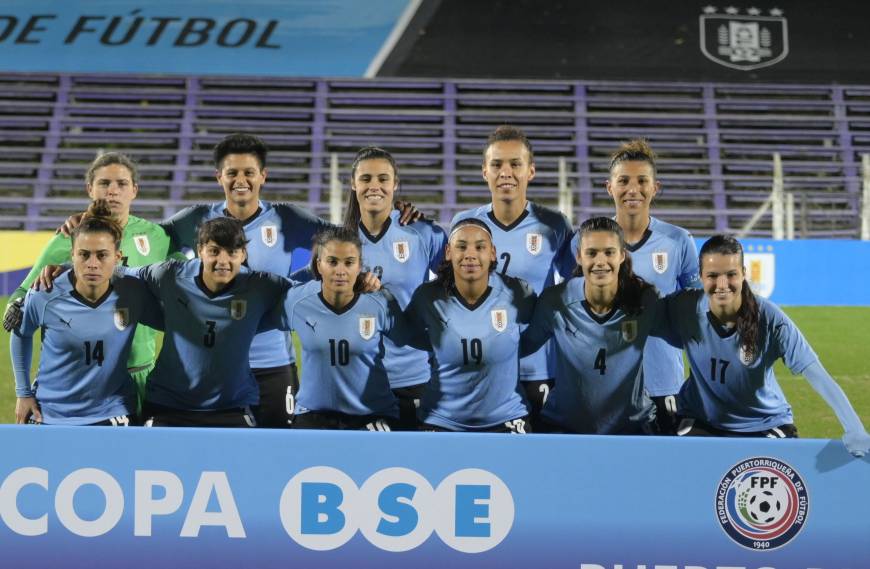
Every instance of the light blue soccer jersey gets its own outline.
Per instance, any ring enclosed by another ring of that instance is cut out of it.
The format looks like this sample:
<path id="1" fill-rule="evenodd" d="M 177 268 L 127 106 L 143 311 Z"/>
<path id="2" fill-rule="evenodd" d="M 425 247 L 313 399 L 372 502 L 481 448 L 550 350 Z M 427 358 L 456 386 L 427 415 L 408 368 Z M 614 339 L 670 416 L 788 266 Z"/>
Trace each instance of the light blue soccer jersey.
<path id="1" fill-rule="evenodd" d="M 167 407 L 188 410 L 215 410 L 241 407 L 258 403 L 259 390 L 246 356 L 263 317 L 279 302 L 290 281 L 272 274 L 252 271 L 244 267 L 228 287 L 216 294 L 210 292 L 201 280 L 202 264 L 199 258 L 185 262 L 172 261 L 124 271 L 144 279 L 164 306 L 165 334 L 162 348 L 148 382 L 146 400 Z"/>
<path id="2" fill-rule="evenodd" d="M 698 253 L 690 233 L 682 228 L 651 217 L 649 227 L 640 241 L 627 247 L 631 255 L 634 273 L 657 287 L 661 298 L 682 289 L 701 288 L 698 263 Z M 676 394 L 682 385 L 685 374 L 681 350 L 668 344 L 662 339 L 653 336 L 645 343 L 644 372 L 646 387 L 650 395 L 655 397 Z M 574 236 L 571 250 L 576 251 L 579 244 L 579 236 Z"/>
<path id="3" fill-rule="evenodd" d="M 607 314 L 599 315 L 590 309 L 585 299 L 583 277 L 575 277 L 544 291 L 539 297 L 531 324 L 522 335 L 522 350 L 534 349 L 551 337 L 555 339 L 557 364 L 554 384 L 541 413 L 546 419 L 572 432 L 584 434 L 641 434 L 654 417 L 654 407 L 644 388 L 643 363 L 644 345 L 652 333 L 663 335 L 667 330 L 663 305 L 652 288 L 645 291 L 642 301 L 643 310 L 638 314 L 629 316 L 617 307 Z"/>
<path id="4" fill-rule="evenodd" d="M 392 211 L 387 226 L 378 237 L 374 237 L 360 224 L 359 235 L 363 245 L 362 257 L 364 265 L 362 270 L 371 272 L 379 277 L 383 286 L 389 289 L 404 310 L 414 291 L 419 285 L 430 280 L 430 271 L 434 272 L 442 260 L 446 242 L 446 235 L 440 227 L 429 222 L 420 221 L 404 226 L 399 225 L 400 212 Z M 409 346 L 397 346 L 390 338 L 385 338 L 386 356 L 383 360 L 392 388 L 412 386 L 428 381 L 430 372 L 428 353 Z"/>
<path id="5" fill-rule="evenodd" d="M 11 338 L 17 397 L 33 396 L 29 382 L 32 338 L 37 329 L 42 329 L 42 350 L 36 378 L 36 394 L 45 424 L 85 425 L 132 413 L 135 409 L 135 388 L 127 369 L 127 362 L 137 324 L 141 323 L 157 329 L 162 329 L 162 315 L 157 299 L 153 297 L 144 283 L 132 277 L 117 275 L 113 277 L 110 288 L 102 298 L 92 303 L 80 295 L 75 289 L 72 270 L 56 280 L 51 291 L 29 291 L 26 297 L 22 324 Z"/>
<path id="6" fill-rule="evenodd" d="M 415 292 L 405 314 L 407 325 L 414 330 L 415 341 L 427 342 L 433 353 L 431 378 L 425 389 L 418 414 L 422 422 L 457 431 L 489 428 L 527 415 L 529 411 L 519 381 L 519 339 L 521 330 L 527 325 L 532 313 L 536 296 L 529 286 L 521 280 L 495 274 L 490 276 L 488 293 L 474 306 L 469 306 L 455 292 L 447 293 L 440 282 L 423 283 Z"/>
<path id="7" fill-rule="evenodd" d="M 461 212 L 454 217 L 452 225 L 463 219 L 472 218 L 485 222 L 491 229 L 498 259 L 497 273 L 522 279 L 537 293 L 554 284 L 557 272 L 562 278 L 568 278 L 577 264 L 570 246 L 573 231 L 566 217 L 560 213 L 529 201 L 526 205 L 525 212 L 510 226 L 505 226 L 497 221 L 492 211 L 492 204 Z M 551 343 L 536 352 L 521 359 L 520 379 L 524 381 L 538 381 L 552 378 L 555 371 Z"/>
<path id="8" fill-rule="evenodd" d="M 312 281 L 287 291 L 283 305 L 282 328 L 296 330 L 302 346 L 302 372 L 297 399 L 296 415 L 311 411 L 337 412 L 355 416 L 378 415 L 398 418 L 398 404 L 383 366 L 386 353 L 384 340 L 388 334 L 401 333 L 401 309 L 395 299 L 386 290 L 368 294 L 358 294 L 350 304 L 339 311 L 328 304 L 321 294 L 321 281 Z"/>
<path id="9" fill-rule="evenodd" d="M 684 291 L 667 301 L 672 326 L 686 349 L 690 366 L 690 375 L 680 391 L 678 407 L 682 415 L 702 420 L 718 428 L 740 432 L 757 432 L 793 422 L 792 410 L 775 378 L 773 368 L 775 361 L 780 358 L 793 373 L 801 373 L 819 359 L 794 323 L 775 305 L 766 299 L 756 296 L 760 311 L 758 354 L 744 355 L 736 328 L 726 329 L 709 313 L 708 297 L 700 290 Z"/>
<path id="10" fill-rule="evenodd" d="M 310 249 L 314 235 L 331 224 L 294 205 L 259 201 L 259 213 L 245 223 L 244 230 L 248 241 L 246 265 L 254 271 L 268 272 L 289 277 L 293 251 L 298 248 Z M 174 248 L 196 250 L 197 230 L 203 222 L 219 217 L 227 216 L 227 202 L 208 205 L 199 205 L 186 208 L 162 224 L 171 239 Z M 292 344 L 287 334 L 278 330 L 269 330 L 257 335 L 251 345 L 250 364 L 253 369 L 277 367 L 296 362 Z"/>

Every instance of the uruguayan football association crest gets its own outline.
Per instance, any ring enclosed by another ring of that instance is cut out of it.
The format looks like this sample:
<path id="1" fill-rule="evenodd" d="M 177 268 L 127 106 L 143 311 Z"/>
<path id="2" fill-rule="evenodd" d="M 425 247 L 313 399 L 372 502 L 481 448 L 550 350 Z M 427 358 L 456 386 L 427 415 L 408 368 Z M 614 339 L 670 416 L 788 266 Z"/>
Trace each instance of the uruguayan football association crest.
<path id="1" fill-rule="evenodd" d="M 543 235 L 539 233 L 526 233 L 526 247 L 528 252 L 533 255 L 538 255 L 542 250 L 543 239 Z"/>
<path id="2" fill-rule="evenodd" d="M 637 335 L 638 327 L 637 320 L 626 320 L 621 323 L 621 331 L 622 337 L 625 342 L 632 342 L 636 339 Z"/>
<path id="3" fill-rule="evenodd" d="M 652 253 L 652 266 L 656 273 L 663 274 L 667 270 L 668 266 L 668 253 L 665 251 L 656 251 Z"/>
<path id="4" fill-rule="evenodd" d="M 146 256 L 150 253 L 150 242 L 147 235 L 135 235 L 134 238 L 134 244 L 137 250 L 141 255 Z"/>
<path id="5" fill-rule="evenodd" d="M 368 315 L 363 315 L 359 317 L 359 331 L 360 335 L 364 340 L 368 340 L 372 338 L 375 332 L 375 317 Z"/>
<path id="6" fill-rule="evenodd" d="M 247 305 L 247 301 L 243 299 L 236 299 L 231 301 L 230 308 L 230 314 L 232 319 L 236 320 L 240 320 L 244 318 L 246 314 Z"/>
<path id="7" fill-rule="evenodd" d="M 759 252 L 754 252 L 752 246 L 748 246 L 744 255 L 744 259 L 747 279 L 753 292 L 765 298 L 769 298 L 773 294 L 775 283 L 775 256 L 773 252 L 760 252 L 761 246 L 757 247 Z"/>
<path id="8" fill-rule="evenodd" d="M 261 235 L 262 241 L 265 245 L 269 247 L 273 247 L 277 242 L 277 226 L 273 224 L 268 224 L 261 227 Z"/>
<path id="9" fill-rule="evenodd" d="M 401 263 L 405 263 L 409 259 L 410 255 L 410 247 L 408 241 L 398 241 L 392 243 L 393 249 L 394 258 Z"/>
<path id="10" fill-rule="evenodd" d="M 493 328 L 499 333 L 504 331 L 507 327 L 507 311 L 504 309 L 495 309 L 491 311 L 491 320 Z"/>
<path id="11" fill-rule="evenodd" d="M 121 331 L 125 330 L 129 326 L 130 322 L 129 308 L 116 308 L 114 311 L 114 324 L 117 329 Z"/>
<path id="12" fill-rule="evenodd" d="M 755 7 L 748 8 L 742 16 L 738 7 L 729 6 L 720 14 L 715 6 L 706 6 L 700 18 L 700 47 L 703 54 L 709 59 L 721 65 L 734 69 L 746 71 L 770 66 L 784 59 L 789 51 L 787 22 L 782 10 L 778 8 L 770 9 L 767 14 Z"/>
<path id="13" fill-rule="evenodd" d="M 754 351 L 751 349 L 747 351 L 741 343 L 739 350 L 739 356 L 740 360 L 743 365 L 748 366 L 754 361 L 755 357 Z"/>

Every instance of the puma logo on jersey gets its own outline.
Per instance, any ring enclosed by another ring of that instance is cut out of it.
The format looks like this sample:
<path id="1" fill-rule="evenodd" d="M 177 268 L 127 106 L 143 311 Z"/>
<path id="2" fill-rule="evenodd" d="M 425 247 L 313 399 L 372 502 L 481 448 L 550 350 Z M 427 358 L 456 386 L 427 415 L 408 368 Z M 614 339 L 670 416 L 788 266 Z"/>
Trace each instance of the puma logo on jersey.
<path id="1" fill-rule="evenodd" d="M 315 333 L 316 329 L 317 322 L 306 319 L 305 324 L 309 326 L 312 330 Z"/>
<path id="2" fill-rule="evenodd" d="M 71 328 L 71 317 L 69 320 L 65 320 L 59 317 L 58 318 L 59 320 L 69 328 Z"/>

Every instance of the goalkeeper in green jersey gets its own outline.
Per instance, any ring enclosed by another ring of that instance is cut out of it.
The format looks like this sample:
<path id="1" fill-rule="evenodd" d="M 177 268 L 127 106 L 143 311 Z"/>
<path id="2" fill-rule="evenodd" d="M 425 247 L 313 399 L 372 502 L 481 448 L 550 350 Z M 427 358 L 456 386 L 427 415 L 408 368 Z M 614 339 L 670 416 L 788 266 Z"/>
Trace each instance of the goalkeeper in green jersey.
<path id="1" fill-rule="evenodd" d="M 88 196 L 93 200 L 106 199 L 114 217 L 123 229 L 123 235 L 121 243 L 122 263 L 128 266 L 137 267 L 165 260 L 169 254 L 170 240 L 163 228 L 156 224 L 130 214 L 130 207 L 138 192 L 139 177 L 137 167 L 129 157 L 115 151 L 98 156 L 88 168 L 85 179 Z M 12 293 L 5 311 L 4 327 L 8 330 L 18 325 L 21 304 L 28 289 L 39 276 L 44 267 L 50 265 L 61 265 L 71 261 L 71 242 L 69 237 L 59 233 L 51 239 L 20 286 Z M 153 368 L 156 356 L 155 331 L 144 326 L 138 326 L 136 332 L 127 365 L 130 374 L 137 386 L 140 402 L 144 396 L 145 382 L 149 371 Z"/>

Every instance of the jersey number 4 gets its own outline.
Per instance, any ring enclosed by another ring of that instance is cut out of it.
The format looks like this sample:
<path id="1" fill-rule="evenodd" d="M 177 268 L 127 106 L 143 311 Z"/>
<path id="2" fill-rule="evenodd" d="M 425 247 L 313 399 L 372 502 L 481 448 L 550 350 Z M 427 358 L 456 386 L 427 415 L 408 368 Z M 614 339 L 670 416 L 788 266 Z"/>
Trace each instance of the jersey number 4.
<path id="1" fill-rule="evenodd" d="M 84 341 L 84 348 L 86 363 L 87 366 L 95 363 L 101 367 L 104 360 L 104 345 L 102 340 L 98 340 L 93 344 L 89 341 Z"/>
<path id="2" fill-rule="evenodd" d="M 599 371 L 600 375 L 605 375 L 606 369 L 606 348 L 601 348 L 598 352 L 594 361 L 593 368 L 594 369 Z"/>

